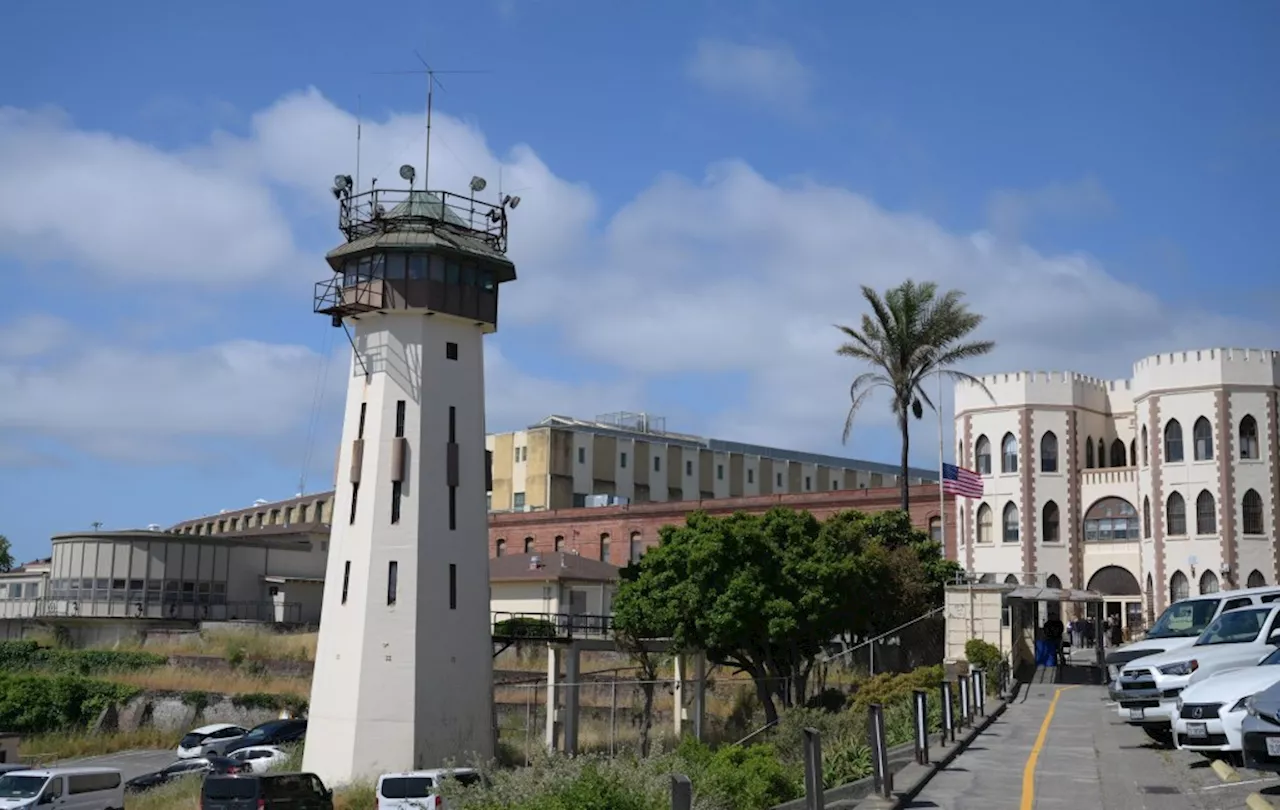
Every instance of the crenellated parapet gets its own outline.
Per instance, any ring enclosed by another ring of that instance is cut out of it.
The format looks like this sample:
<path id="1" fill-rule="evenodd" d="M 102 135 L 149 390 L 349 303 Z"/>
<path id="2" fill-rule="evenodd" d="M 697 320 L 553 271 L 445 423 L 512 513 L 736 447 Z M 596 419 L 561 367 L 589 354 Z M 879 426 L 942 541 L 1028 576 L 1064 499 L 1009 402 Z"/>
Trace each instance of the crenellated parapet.
<path id="1" fill-rule="evenodd" d="M 1126 380 L 1108 380 L 1070 371 L 1022 371 L 979 376 L 987 391 L 975 384 L 964 382 L 957 384 L 955 394 L 957 414 L 982 410 L 1029 407 L 1038 405 L 1058 407 L 1084 407 L 1103 412 L 1121 412 L 1131 409 L 1130 381 Z"/>
<path id="2" fill-rule="evenodd" d="M 1152 355 L 1138 361 L 1134 366 L 1133 380 L 1135 396 L 1140 397 L 1153 392 L 1172 392 L 1180 390 L 1229 385 L 1258 386 L 1275 386 L 1280 383 L 1280 351 L 1265 349 L 1227 348 L 1215 348 Z"/>

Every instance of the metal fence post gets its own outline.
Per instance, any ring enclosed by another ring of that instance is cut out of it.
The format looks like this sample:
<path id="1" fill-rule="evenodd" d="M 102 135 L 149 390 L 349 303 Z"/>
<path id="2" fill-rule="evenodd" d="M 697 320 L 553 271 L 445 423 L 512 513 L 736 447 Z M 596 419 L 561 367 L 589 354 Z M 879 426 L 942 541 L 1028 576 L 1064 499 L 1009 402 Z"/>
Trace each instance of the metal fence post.
<path id="1" fill-rule="evenodd" d="M 959 689 L 960 727 L 965 728 L 969 725 L 970 719 L 970 691 L 971 683 L 969 678 L 965 676 L 961 676 L 958 680 Z"/>
<path id="2" fill-rule="evenodd" d="M 817 729 L 803 728 L 804 749 L 805 810 L 824 810 L 825 806 L 824 796 L 823 769 L 821 747 L 821 735 Z"/>
<path id="3" fill-rule="evenodd" d="M 687 776 L 680 774 L 671 774 L 671 810 L 692 810 L 692 803 L 693 795 L 691 782 Z"/>
<path id="4" fill-rule="evenodd" d="M 927 692 L 923 689 L 913 689 L 916 738 L 916 761 L 920 764 L 929 764 L 929 738 Z"/>
<path id="5" fill-rule="evenodd" d="M 940 685 L 941 699 L 941 721 L 942 727 L 940 745 L 944 746 L 955 741 L 955 723 L 952 682 L 944 680 Z"/>
<path id="6" fill-rule="evenodd" d="M 888 750 L 884 721 L 883 706 L 879 704 L 871 704 L 868 708 L 868 739 L 871 745 L 874 783 L 876 790 L 883 796 L 887 798 L 892 797 L 892 774 L 889 769 Z"/>

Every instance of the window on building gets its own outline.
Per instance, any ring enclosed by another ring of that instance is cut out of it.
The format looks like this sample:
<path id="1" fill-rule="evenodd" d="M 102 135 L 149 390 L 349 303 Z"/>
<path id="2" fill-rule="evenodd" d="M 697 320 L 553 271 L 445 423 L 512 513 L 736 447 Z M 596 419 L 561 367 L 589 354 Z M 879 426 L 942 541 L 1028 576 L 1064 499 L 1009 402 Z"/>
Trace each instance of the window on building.
<path id="1" fill-rule="evenodd" d="M 346 604 L 348 599 L 351 568 L 351 561 L 346 561 L 344 565 L 344 571 L 342 585 L 341 600 L 341 604 Z"/>
<path id="2" fill-rule="evenodd" d="M 505 555 L 506 547 L 506 541 L 502 538 L 497 538 L 495 545 L 495 557 L 501 557 Z"/>
<path id="3" fill-rule="evenodd" d="M 1040 460 L 1041 472 L 1048 473 L 1056 473 L 1058 470 L 1058 441 L 1055 433 L 1051 431 L 1047 431 L 1042 437 L 1040 445 Z"/>
<path id="4" fill-rule="evenodd" d="M 1171 601 L 1177 601 L 1187 599 L 1190 594 L 1189 580 L 1181 571 L 1176 571 L 1171 578 L 1170 585 Z"/>
<path id="5" fill-rule="evenodd" d="M 1086 469 L 1091 469 L 1095 468 L 1094 446 L 1091 438 L 1085 438 L 1085 465 Z"/>
<path id="6" fill-rule="evenodd" d="M 1245 415 L 1239 425 L 1239 454 L 1241 459 L 1255 460 L 1260 459 L 1257 421 L 1250 415 Z"/>
<path id="7" fill-rule="evenodd" d="M 804 487 L 805 491 L 811 491 L 811 476 L 805 476 L 804 481 Z"/>
<path id="8" fill-rule="evenodd" d="M 1126 450 L 1123 441 L 1118 438 L 1112 442 L 1110 453 L 1110 460 L 1109 465 L 1114 468 L 1123 467 L 1127 466 Z"/>
<path id="9" fill-rule="evenodd" d="M 717 466 L 717 480 L 723 480 L 724 476 L 724 467 L 722 463 Z"/>
<path id="10" fill-rule="evenodd" d="M 309 505 L 301 505 L 298 510 L 299 511 L 299 515 L 298 519 L 300 523 L 305 523 L 309 522 Z M 233 522 L 233 529 L 235 528 L 234 521 Z"/>
<path id="11" fill-rule="evenodd" d="M 620 468 L 624 469 L 627 468 L 627 452 L 620 452 Z"/>
<path id="12" fill-rule="evenodd" d="M 690 460 L 686 460 L 685 465 L 685 472 L 686 476 L 693 476 L 693 462 Z"/>
<path id="13" fill-rule="evenodd" d="M 993 539 L 993 511 L 990 505 L 984 503 L 979 507 L 977 515 L 977 543 L 991 543 Z"/>
<path id="14" fill-rule="evenodd" d="M 554 539 L 554 552 L 563 552 L 564 548 L 564 544 L 565 538 L 561 535 L 557 535 Z"/>
<path id="15" fill-rule="evenodd" d="M 273 509 L 270 513 L 270 521 L 271 525 L 279 525 L 281 513 L 279 509 Z M 210 524 L 210 528 L 212 528 L 212 524 Z"/>
<path id="16" fill-rule="evenodd" d="M 1142 464 L 1144 467 L 1149 465 L 1149 439 L 1147 427 L 1144 425 L 1141 429 L 1142 459 Z"/>
<path id="17" fill-rule="evenodd" d="M 448 571 L 449 577 L 449 603 L 451 611 L 457 609 L 457 565 L 450 562 Z"/>
<path id="18" fill-rule="evenodd" d="M 446 359 L 454 361 L 458 360 L 458 344 L 454 342 L 446 342 Z"/>
<path id="19" fill-rule="evenodd" d="M 1208 419 L 1202 416 L 1197 419 L 1193 426 L 1193 445 L 1194 460 L 1200 461 L 1205 460 L 1210 460 L 1214 458 L 1212 429 Z"/>
<path id="20" fill-rule="evenodd" d="M 1216 574 L 1211 571 L 1205 571 L 1200 579 L 1200 594 L 1211 594 L 1219 592 L 1219 580 Z"/>
<path id="21" fill-rule="evenodd" d="M 1242 500 L 1242 533 L 1248 535 L 1264 535 L 1264 526 L 1262 500 L 1258 492 L 1250 488 L 1244 494 Z"/>
<path id="22" fill-rule="evenodd" d="M 572 506 L 575 508 L 584 508 L 586 505 L 586 499 L 587 495 L 583 493 L 573 493 L 572 500 Z"/>
<path id="23" fill-rule="evenodd" d="M 586 461 L 586 452 L 585 447 L 578 447 L 577 450 L 577 460 L 579 464 L 584 464 Z"/>
<path id="24" fill-rule="evenodd" d="M 1171 419 L 1166 425 L 1164 431 L 1164 454 L 1163 461 L 1170 463 L 1175 463 L 1184 461 L 1182 428 L 1176 419 Z"/>
<path id="25" fill-rule="evenodd" d="M 1149 496 L 1144 496 L 1143 503 L 1143 538 L 1152 538 L 1151 519 L 1151 510 Z"/>
<path id="26" fill-rule="evenodd" d="M 402 482 L 393 480 L 391 490 L 391 511 L 390 522 L 393 524 L 399 524 L 401 513 L 401 505 L 403 490 Z"/>
<path id="27" fill-rule="evenodd" d="M 398 584 L 398 561 L 389 561 L 388 566 L 387 595 L 387 606 L 396 604 L 397 600 Z"/>
<path id="28" fill-rule="evenodd" d="M 653 468 L 654 472 L 661 472 L 661 458 L 656 455 L 653 458 Z"/>
<path id="29" fill-rule="evenodd" d="M 1002 460 L 1001 467 L 1002 473 L 1016 473 L 1018 470 L 1018 443 L 1012 433 L 1007 433 L 1002 440 Z"/>
<path id="30" fill-rule="evenodd" d="M 747 484 L 754 484 L 754 469 L 747 469 L 746 472 Z"/>
<path id="31" fill-rule="evenodd" d="M 599 543 L 599 559 L 604 562 L 611 562 L 611 541 L 609 533 L 601 533 Z"/>
<path id="32" fill-rule="evenodd" d="M 629 562 L 635 562 L 639 560 L 643 552 L 642 537 L 641 533 L 637 531 L 633 531 L 630 535 L 629 542 Z"/>
<path id="33" fill-rule="evenodd" d="M 406 410 L 406 402 L 402 400 L 396 402 L 395 427 L 395 438 L 403 438 L 405 434 Z"/>
<path id="34" fill-rule="evenodd" d="M 780 472 L 776 474 L 776 486 L 780 488 L 783 486 L 783 474 Z"/>
<path id="35" fill-rule="evenodd" d="M 351 502 L 349 518 L 349 524 L 353 525 L 356 519 L 359 487 L 359 481 L 351 484 Z"/>
<path id="36" fill-rule="evenodd" d="M 513 494 L 513 509 L 522 509 L 525 505 L 525 492 L 517 492 Z"/>
<path id="37" fill-rule="evenodd" d="M 1059 508 L 1055 501 L 1050 500 L 1043 506 L 1041 525 L 1043 543 L 1057 543 L 1061 540 L 1059 531 L 1060 517 Z"/>
<path id="38" fill-rule="evenodd" d="M 1166 507 L 1166 516 L 1167 534 L 1171 536 L 1185 536 L 1187 532 L 1185 501 L 1179 493 L 1175 492 L 1168 497 Z"/>
<path id="39" fill-rule="evenodd" d="M 1203 489 L 1196 499 L 1196 535 L 1211 535 L 1216 533 L 1216 506 L 1214 496 L 1208 491 Z"/>
<path id="40" fill-rule="evenodd" d="M 990 442 L 985 435 L 978 437 L 975 447 L 975 457 L 976 471 L 982 475 L 990 475 L 992 471 L 991 448 Z"/>
<path id="41" fill-rule="evenodd" d="M 367 402 L 362 402 L 360 406 L 357 435 L 357 439 L 363 439 L 367 413 Z"/>
<path id="42" fill-rule="evenodd" d="M 1004 507 L 1003 514 L 1003 529 L 1002 540 L 1006 543 L 1015 543 L 1019 541 L 1020 537 L 1019 509 L 1011 502 Z"/>
<path id="43" fill-rule="evenodd" d="M 929 532 L 931 539 L 935 542 L 941 543 L 943 539 L 942 536 L 942 518 L 934 516 L 929 519 Z"/>
<path id="44" fill-rule="evenodd" d="M 1250 588 L 1262 587 L 1266 586 L 1266 580 L 1264 575 L 1258 570 L 1253 570 L 1250 574 L 1247 580 L 1247 587 Z"/>
<path id="45" fill-rule="evenodd" d="M 523 554 L 529 554 L 533 553 L 534 549 L 534 539 L 531 537 L 526 537 L 523 542 Z"/>

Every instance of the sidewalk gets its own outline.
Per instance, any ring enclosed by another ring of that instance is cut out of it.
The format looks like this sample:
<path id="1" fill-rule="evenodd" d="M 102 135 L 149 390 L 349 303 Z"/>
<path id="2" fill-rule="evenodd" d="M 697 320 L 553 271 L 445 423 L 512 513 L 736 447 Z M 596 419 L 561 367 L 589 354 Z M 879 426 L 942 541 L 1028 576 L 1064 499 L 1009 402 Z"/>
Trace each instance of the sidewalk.
<path id="1" fill-rule="evenodd" d="M 1025 687 L 1003 715 L 947 768 L 939 772 L 908 807 L 950 810 L 1062 810 L 1097 807 L 1106 810 L 1194 810 L 1199 806 L 1183 796 L 1178 775 L 1172 770 L 1177 764 L 1147 744 L 1142 732 L 1120 723 L 1114 708 L 1108 708 L 1105 686 L 1065 686 L 1036 682 Z"/>

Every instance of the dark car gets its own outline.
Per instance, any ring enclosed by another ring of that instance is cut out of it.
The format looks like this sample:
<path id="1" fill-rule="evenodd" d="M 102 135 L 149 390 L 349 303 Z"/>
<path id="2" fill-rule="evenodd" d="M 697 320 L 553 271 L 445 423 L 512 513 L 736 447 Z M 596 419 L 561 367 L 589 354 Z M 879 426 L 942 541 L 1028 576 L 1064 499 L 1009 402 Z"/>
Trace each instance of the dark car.
<path id="1" fill-rule="evenodd" d="M 188 776 L 211 774 L 237 774 L 244 768 L 243 763 L 222 756 L 210 756 L 197 758 L 180 759 L 159 771 L 139 776 L 125 783 L 125 792 L 141 792 L 167 783 L 175 779 Z"/>
<path id="2" fill-rule="evenodd" d="M 269 774 L 242 774 L 236 775 L 210 775 L 205 779 L 202 790 L 201 810 L 333 810 L 333 794 L 316 775 L 307 773 Z"/>
<path id="3" fill-rule="evenodd" d="M 239 749 L 252 746 L 277 746 L 302 740 L 305 736 L 307 728 L 307 719 L 279 719 L 266 722 L 256 726 L 239 739 L 229 745 L 226 750 L 227 754 Z"/>

